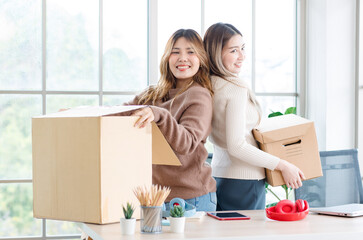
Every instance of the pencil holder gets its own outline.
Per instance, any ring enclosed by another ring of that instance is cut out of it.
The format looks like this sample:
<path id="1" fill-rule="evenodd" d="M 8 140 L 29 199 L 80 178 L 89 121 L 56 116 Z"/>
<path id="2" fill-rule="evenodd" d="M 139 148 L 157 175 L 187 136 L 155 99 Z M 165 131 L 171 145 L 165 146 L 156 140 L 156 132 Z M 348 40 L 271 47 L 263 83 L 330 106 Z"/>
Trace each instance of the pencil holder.
<path id="1" fill-rule="evenodd" d="M 141 233 L 161 233 L 162 231 L 162 206 L 141 206 L 141 210 L 140 225 Z"/>

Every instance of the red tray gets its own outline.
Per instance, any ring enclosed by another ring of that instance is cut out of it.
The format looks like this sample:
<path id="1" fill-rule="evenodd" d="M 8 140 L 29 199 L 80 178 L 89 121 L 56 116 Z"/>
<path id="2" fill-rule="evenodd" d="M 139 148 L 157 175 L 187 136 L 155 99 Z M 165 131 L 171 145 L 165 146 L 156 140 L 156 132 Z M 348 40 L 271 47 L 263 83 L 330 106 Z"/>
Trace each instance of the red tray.
<path id="1" fill-rule="evenodd" d="M 275 210 L 275 206 L 264 209 L 266 212 L 266 216 L 271 219 L 281 221 L 295 221 L 304 219 L 308 214 L 309 213 L 309 209 L 307 209 L 301 212 L 291 213 L 276 213 Z"/>

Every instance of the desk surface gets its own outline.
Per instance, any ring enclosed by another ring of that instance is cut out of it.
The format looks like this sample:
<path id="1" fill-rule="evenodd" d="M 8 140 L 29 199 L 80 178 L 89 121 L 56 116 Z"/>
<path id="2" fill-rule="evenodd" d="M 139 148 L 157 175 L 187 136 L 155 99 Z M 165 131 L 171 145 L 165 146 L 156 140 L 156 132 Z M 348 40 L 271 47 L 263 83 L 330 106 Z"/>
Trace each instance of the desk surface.
<path id="1" fill-rule="evenodd" d="M 95 240 L 118 240 L 123 239 L 127 240 L 170 239 L 207 239 L 211 240 L 224 239 L 264 239 L 273 240 L 277 239 L 281 240 L 286 239 L 292 240 L 309 239 L 329 240 L 336 239 L 363 239 L 363 217 L 351 218 L 319 215 L 311 213 L 304 219 L 300 221 L 284 222 L 271 220 L 266 217 L 264 210 L 256 210 L 252 211 L 242 211 L 240 212 L 251 217 L 251 220 L 225 221 L 221 221 L 205 216 L 199 220 L 187 220 L 184 233 L 179 234 L 170 232 L 170 226 L 163 226 L 163 232 L 159 234 L 140 234 L 140 221 L 136 222 L 136 235 L 128 236 L 121 235 L 120 225 L 119 223 L 103 225 L 89 224 L 81 223 L 80 227 L 86 234 Z"/>

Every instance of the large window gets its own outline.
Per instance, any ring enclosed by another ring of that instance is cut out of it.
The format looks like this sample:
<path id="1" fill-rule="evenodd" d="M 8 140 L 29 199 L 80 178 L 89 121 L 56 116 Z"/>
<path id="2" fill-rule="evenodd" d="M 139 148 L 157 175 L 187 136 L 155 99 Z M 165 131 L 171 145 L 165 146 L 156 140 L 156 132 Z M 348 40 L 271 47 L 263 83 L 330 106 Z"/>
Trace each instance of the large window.
<path id="1" fill-rule="evenodd" d="M 296 106 L 297 96 L 298 98 L 296 79 L 296 14 L 296 1 L 286 0 L 209 0 L 200 1 L 191 0 L 180 6 L 178 0 L 158 0 L 158 61 L 161 57 L 167 40 L 178 28 L 191 28 L 199 32 L 202 36 L 209 26 L 217 22 L 231 23 L 242 32 L 246 45 L 246 57 L 241 74 L 251 85 L 252 89 L 255 91 L 262 106 L 264 117 L 273 111 L 285 111 L 287 107 Z M 178 11 L 175 11 L 175 6 L 178 6 Z"/>
<path id="2" fill-rule="evenodd" d="M 159 62 L 167 40 L 173 32 L 180 28 L 193 28 L 202 35 L 209 26 L 216 22 L 227 22 L 233 24 L 243 33 L 247 47 L 247 57 L 242 74 L 250 83 L 262 105 L 265 116 L 271 111 L 283 111 L 288 107 L 296 105 L 298 94 L 296 90 L 296 19 L 296 2 L 289 0 L 187 0 L 182 3 L 176 0 L 135 0 L 131 1 L 105 0 L 0 0 L 0 91 L 0 238 L 77 238 L 80 233 L 74 223 L 59 221 L 34 219 L 32 215 L 32 184 L 31 117 L 81 105 L 118 105 L 130 99 L 149 84 L 157 82 L 157 74 L 152 75 L 150 67 Z"/>
<path id="3" fill-rule="evenodd" d="M 147 87 L 147 27 L 148 20 L 147 1 L 87 0 L 22 0 L 6 1 L 0 0 L 0 21 L 3 30 L 0 34 L 0 72 L 0 206 L 0 238 L 20 237 L 45 238 L 77 238 L 80 232 L 74 223 L 59 221 L 34 219 L 32 212 L 32 188 L 31 117 L 57 111 L 62 108 L 67 108 L 82 105 L 110 105 L 121 104 L 134 96 L 135 92 Z"/>

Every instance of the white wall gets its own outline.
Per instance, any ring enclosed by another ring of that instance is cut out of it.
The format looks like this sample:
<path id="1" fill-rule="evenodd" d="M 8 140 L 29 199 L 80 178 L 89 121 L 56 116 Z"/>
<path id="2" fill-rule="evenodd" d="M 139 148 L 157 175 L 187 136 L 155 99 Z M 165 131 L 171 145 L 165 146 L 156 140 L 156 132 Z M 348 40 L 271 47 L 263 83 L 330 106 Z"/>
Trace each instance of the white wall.
<path id="1" fill-rule="evenodd" d="M 319 150 L 335 150 L 353 148 L 355 147 L 355 57 L 355 37 L 356 0 L 308 0 L 307 5 L 307 113 L 307 117 L 315 121 L 319 146 Z"/>
<path id="2" fill-rule="evenodd" d="M 359 36 L 359 68 L 359 99 L 359 106 L 358 111 L 359 109 L 358 123 L 360 123 L 358 129 L 358 149 L 360 149 L 359 153 L 358 151 L 358 156 L 360 160 L 360 167 L 362 177 L 363 175 L 363 2 L 361 2 L 359 8 L 360 6 Z"/>

